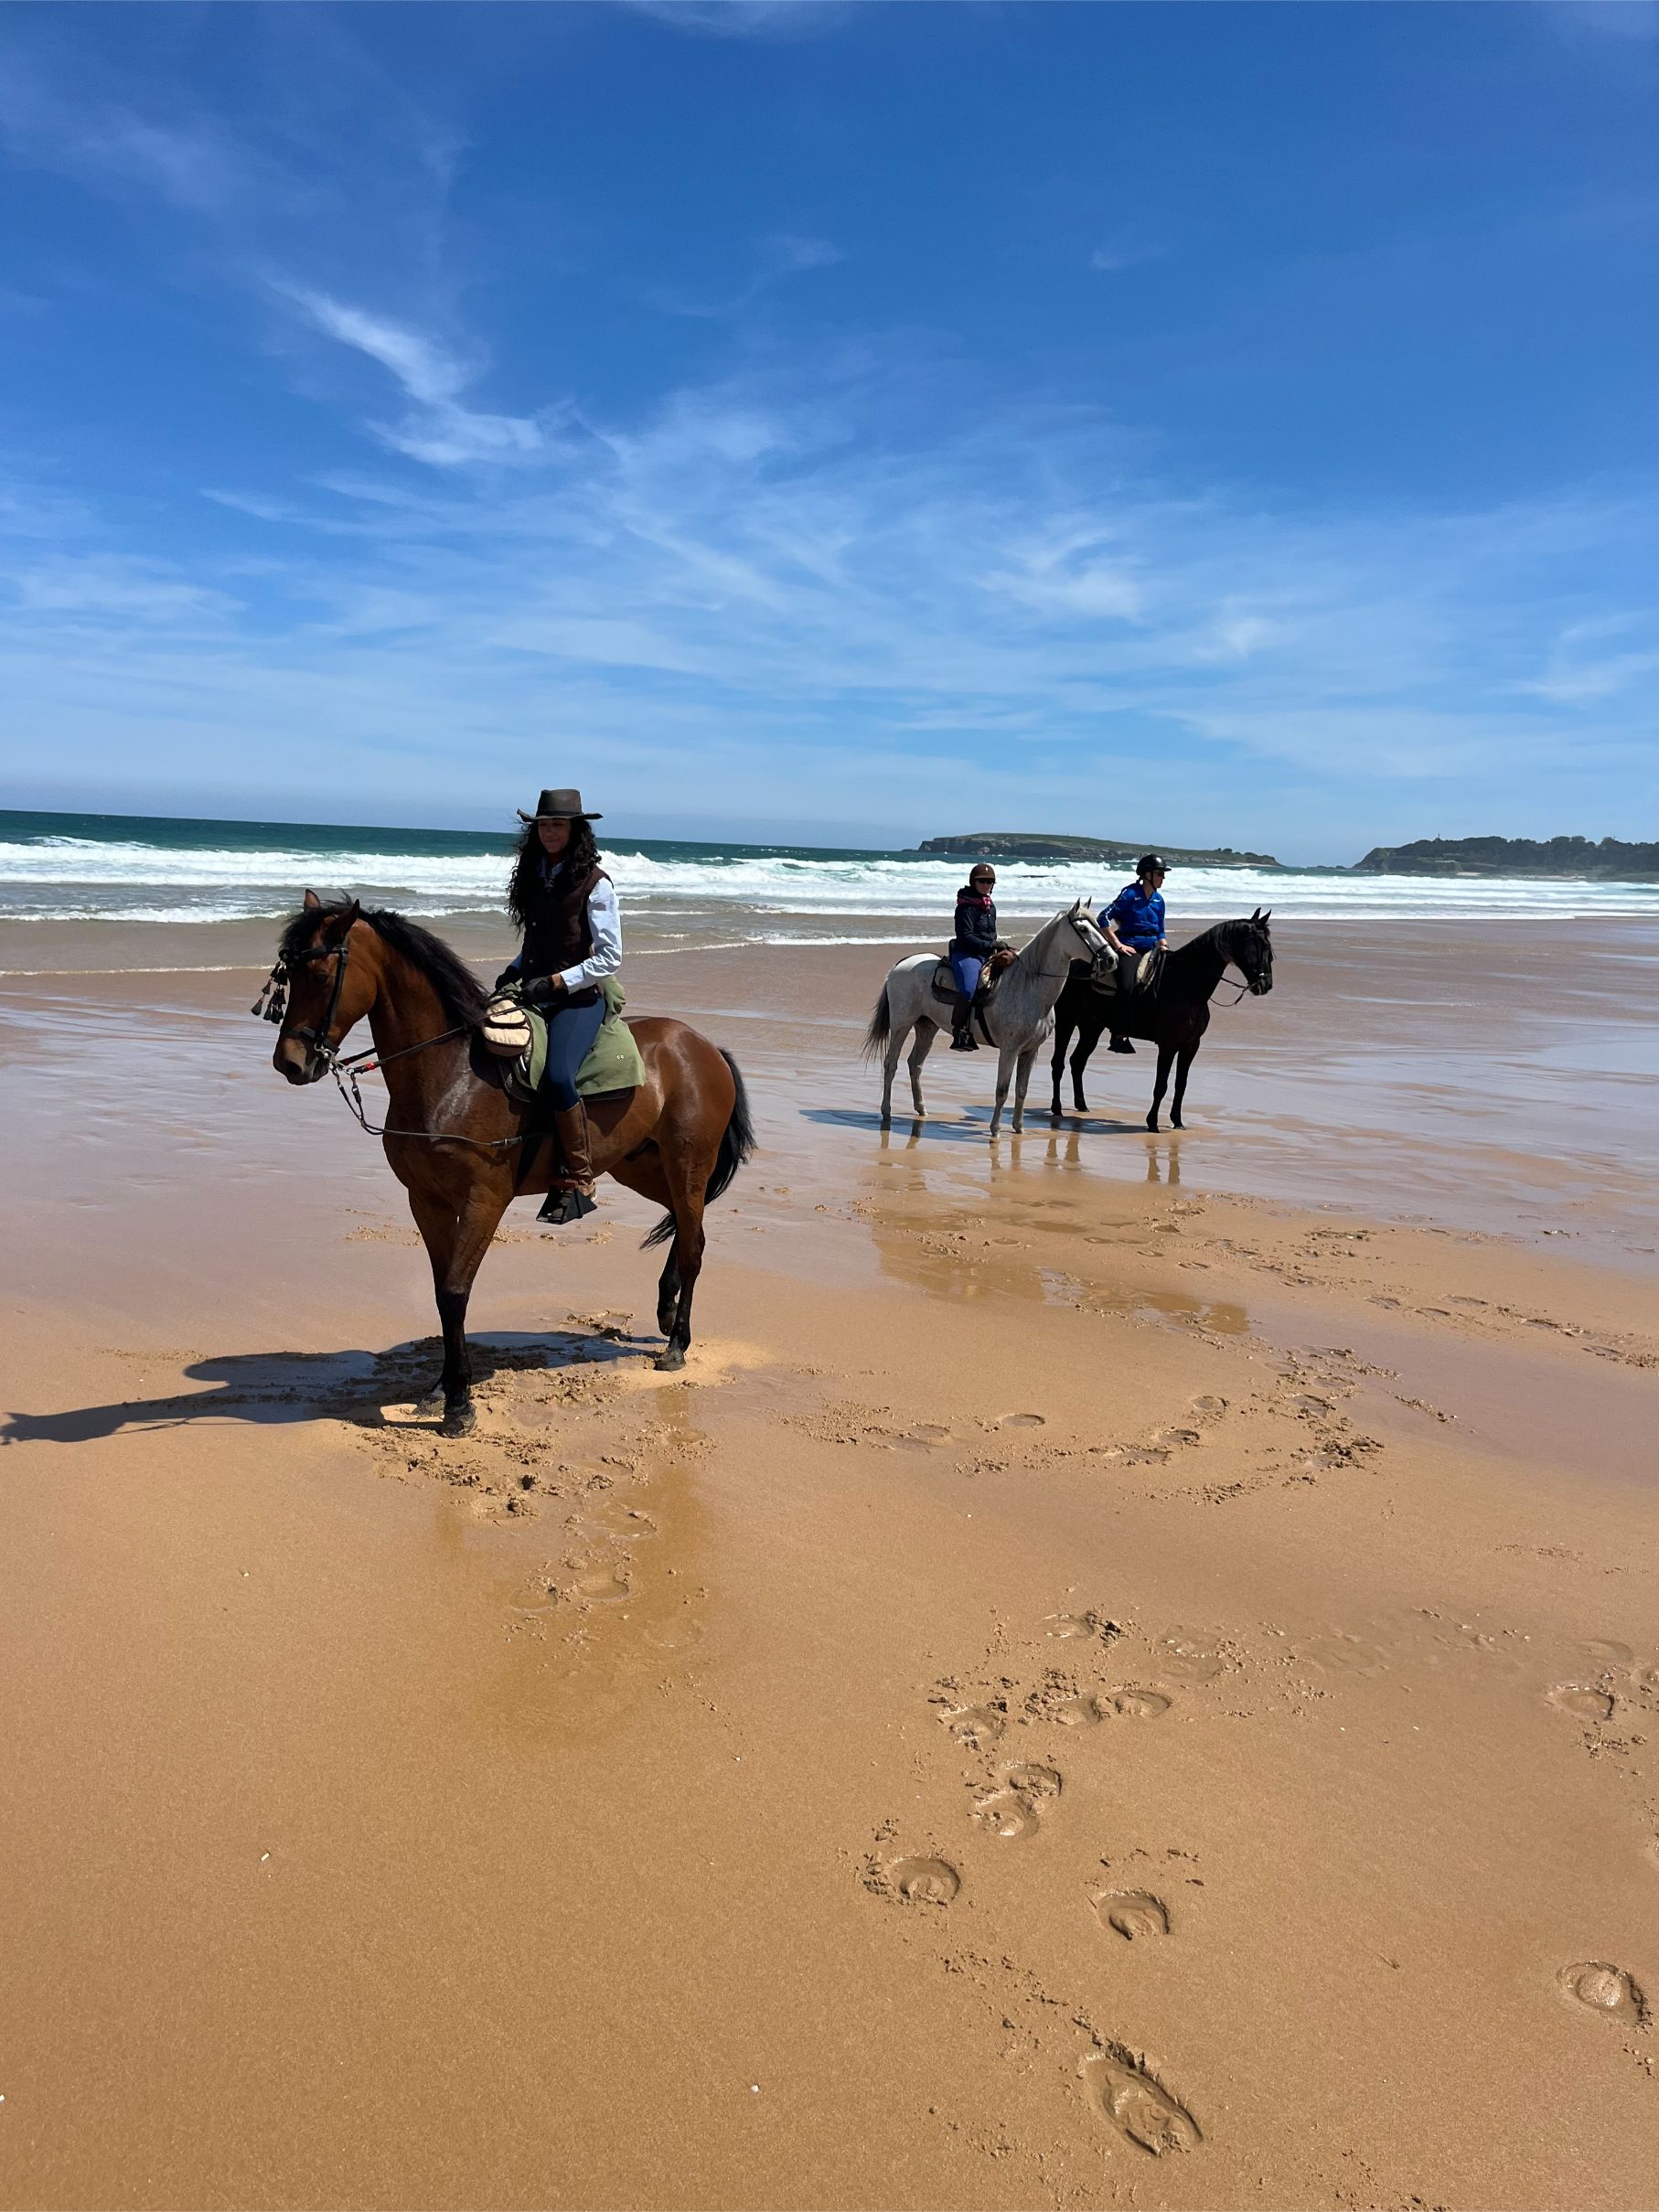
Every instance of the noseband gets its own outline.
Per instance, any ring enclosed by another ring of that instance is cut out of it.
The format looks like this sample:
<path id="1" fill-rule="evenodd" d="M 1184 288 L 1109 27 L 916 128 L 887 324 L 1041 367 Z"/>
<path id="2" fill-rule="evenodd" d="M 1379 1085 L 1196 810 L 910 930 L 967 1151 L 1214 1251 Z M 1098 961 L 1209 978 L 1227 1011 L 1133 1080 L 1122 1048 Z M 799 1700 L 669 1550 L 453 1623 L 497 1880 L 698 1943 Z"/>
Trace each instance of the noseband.
<path id="1" fill-rule="evenodd" d="M 286 1032 L 308 1045 L 314 1053 L 331 1059 L 334 1049 L 328 1041 L 338 1010 L 349 954 L 348 934 L 337 946 L 314 946 L 285 959 L 279 956 L 251 1012 L 279 1026 L 285 1021 L 292 966 L 311 966 L 333 957 L 337 962 L 326 1012 L 320 1025 L 300 1025 Z"/>

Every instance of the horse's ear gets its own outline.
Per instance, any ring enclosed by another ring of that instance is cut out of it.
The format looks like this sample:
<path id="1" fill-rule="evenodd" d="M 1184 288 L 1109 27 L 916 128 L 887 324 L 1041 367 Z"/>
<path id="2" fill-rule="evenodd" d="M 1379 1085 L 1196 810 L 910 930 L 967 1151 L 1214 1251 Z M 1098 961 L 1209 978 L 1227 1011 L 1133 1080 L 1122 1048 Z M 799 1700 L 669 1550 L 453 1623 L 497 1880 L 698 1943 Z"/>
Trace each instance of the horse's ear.
<path id="1" fill-rule="evenodd" d="M 314 890 L 307 888 L 304 892 L 303 906 L 305 910 L 316 910 L 323 903 Z"/>
<path id="2" fill-rule="evenodd" d="M 1270 919 L 1271 908 L 1260 911 L 1258 918 L 1264 927 L 1268 924 Z"/>

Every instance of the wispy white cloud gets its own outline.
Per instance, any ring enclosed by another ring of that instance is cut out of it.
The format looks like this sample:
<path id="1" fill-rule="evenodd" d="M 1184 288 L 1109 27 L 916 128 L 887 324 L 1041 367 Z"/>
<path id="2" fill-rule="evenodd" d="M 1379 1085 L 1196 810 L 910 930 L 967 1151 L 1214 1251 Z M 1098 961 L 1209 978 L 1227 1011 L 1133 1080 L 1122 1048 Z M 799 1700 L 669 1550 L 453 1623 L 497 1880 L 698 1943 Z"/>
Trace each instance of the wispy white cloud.
<path id="1" fill-rule="evenodd" d="M 480 373 L 429 337 L 320 292 L 286 284 L 278 289 L 319 332 L 376 362 L 396 380 L 413 405 L 399 423 L 374 422 L 371 427 L 384 443 L 413 458 L 441 467 L 477 462 L 511 463 L 540 458 L 548 444 L 545 423 L 533 418 L 485 411 L 466 405 L 462 397 Z"/>
<path id="2" fill-rule="evenodd" d="M 688 35 L 727 39 L 744 38 L 776 40 L 818 36 L 842 27 L 851 12 L 851 0 L 622 0 L 634 12 L 658 19 Z"/>

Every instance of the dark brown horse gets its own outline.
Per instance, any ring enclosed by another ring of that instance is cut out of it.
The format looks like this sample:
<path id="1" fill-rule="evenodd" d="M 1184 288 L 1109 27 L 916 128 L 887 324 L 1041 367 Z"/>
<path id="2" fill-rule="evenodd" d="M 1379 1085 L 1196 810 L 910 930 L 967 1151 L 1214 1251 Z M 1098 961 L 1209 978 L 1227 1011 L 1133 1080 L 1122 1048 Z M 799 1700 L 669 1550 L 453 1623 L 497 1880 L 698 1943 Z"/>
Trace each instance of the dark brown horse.
<path id="1" fill-rule="evenodd" d="M 473 1279 L 511 1199 L 548 1189 L 551 1137 L 527 1131 L 530 1110 L 506 1093 L 499 1066 L 476 1038 L 487 995 L 451 947 L 402 915 L 309 892 L 282 936 L 274 978 L 288 993 L 273 1065 L 294 1085 L 311 1084 L 330 1071 L 343 1039 L 366 1018 L 389 1094 L 383 1149 L 408 1197 L 431 1262 L 444 1341 L 442 1434 L 463 1435 L 475 1426 L 465 1321 Z M 703 1208 L 726 1188 L 755 1147 L 744 1089 L 734 1062 L 695 1031 L 675 1019 L 646 1017 L 629 1022 L 646 1066 L 642 1086 L 588 1100 L 594 1167 L 668 1210 L 645 1244 L 672 1241 L 658 1287 L 658 1323 L 669 1341 L 655 1365 L 671 1371 L 684 1366 L 695 1288 L 704 1251 Z"/>
<path id="2" fill-rule="evenodd" d="M 1145 1127 L 1155 1132 L 1172 1064 L 1177 1074 L 1170 1119 L 1173 1128 L 1183 1127 L 1182 1109 L 1190 1068 L 1210 1021 L 1210 1001 L 1229 963 L 1237 968 L 1250 995 L 1261 996 L 1272 988 L 1272 950 L 1268 928 L 1270 911 L 1258 909 L 1249 917 L 1222 922 L 1167 955 L 1152 988 L 1130 997 L 1126 1016 L 1117 1024 L 1129 1035 L 1155 1042 L 1158 1052 L 1155 1088 Z M 1076 962 L 1055 1007 L 1052 1113 L 1057 1119 L 1063 1113 L 1061 1085 L 1067 1047 L 1075 1030 L 1080 1038 L 1071 1063 L 1076 1110 L 1088 1112 L 1083 1088 L 1083 1073 L 1118 1000 L 1093 988 L 1091 967 Z"/>

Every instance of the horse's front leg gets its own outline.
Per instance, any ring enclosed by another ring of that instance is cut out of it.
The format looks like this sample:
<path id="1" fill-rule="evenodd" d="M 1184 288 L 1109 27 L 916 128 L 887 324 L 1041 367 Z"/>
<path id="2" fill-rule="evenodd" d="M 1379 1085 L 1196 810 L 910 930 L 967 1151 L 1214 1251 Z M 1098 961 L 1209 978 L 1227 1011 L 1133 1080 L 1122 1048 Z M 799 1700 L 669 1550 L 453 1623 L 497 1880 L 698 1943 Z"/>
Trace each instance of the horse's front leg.
<path id="1" fill-rule="evenodd" d="M 913 1097 L 914 1117 L 917 1119 L 926 1118 L 920 1079 L 921 1069 L 938 1034 L 937 1025 L 924 1018 L 917 1021 L 915 1032 L 915 1042 L 909 1056 L 908 1064 Z"/>
<path id="2" fill-rule="evenodd" d="M 1155 1133 L 1159 1127 L 1159 1113 L 1165 1093 L 1176 1050 L 1174 1043 L 1160 1042 L 1155 1085 L 1151 1105 L 1146 1122 L 1147 1128 Z"/>
<path id="3" fill-rule="evenodd" d="M 1022 1132 L 1024 1106 L 1030 1080 L 1040 1044 L 1034 1041 L 1032 1045 L 1019 1054 L 1016 1068 L 1012 1130 L 1015 1135 Z"/>
<path id="4" fill-rule="evenodd" d="M 1192 1046 L 1181 1049 L 1178 1056 L 1175 1085 L 1171 1107 L 1171 1127 L 1178 1129 L 1183 1127 L 1183 1105 L 1190 1070 L 1198 1048 L 1194 1042 Z"/>
<path id="5" fill-rule="evenodd" d="M 994 1140 L 999 1134 L 1001 1117 L 1015 1064 L 1016 1053 L 1004 1047 L 1000 1053 L 994 1106 L 989 1131 L 990 1138 Z"/>
<path id="6" fill-rule="evenodd" d="M 1080 1025 L 1078 1044 L 1071 1064 L 1075 1106 L 1079 1114 L 1088 1111 L 1084 1091 L 1084 1074 L 1098 1042 L 1102 1025 L 1097 1025 L 1091 1034 L 1086 1025 Z"/>
<path id="7" fill-rule="evenodd" d="M 1054 1119 L 1060 1118 L 1064 1111 L 1061 1092 L 1066 1049 L 1073 1032 L 1074 1023 L 1068 1015 L 1057 1011 L 1054 1028 L 1054 1044 L 1052 1061 L 1052 1095 L 1051 1114 Z"/>
<path id="8" fill-rule="evenodd" d="M 444 1406 L 440 1433 L 447 1437 L 464 1436 L 475 1427 L 471 1367 L 466 1335 L 466 1318 L 473 1281 L 511 1195 L 510 1182 L 475 1188 L 468 1191 L 459 1214 L 439 1198 L 411 1191 L 411 1203 L 432 1264 L 436 1303 L 444 1341 L 444 1362 L 440 1384 Z"/>

